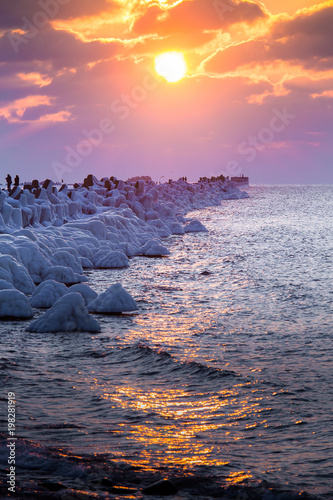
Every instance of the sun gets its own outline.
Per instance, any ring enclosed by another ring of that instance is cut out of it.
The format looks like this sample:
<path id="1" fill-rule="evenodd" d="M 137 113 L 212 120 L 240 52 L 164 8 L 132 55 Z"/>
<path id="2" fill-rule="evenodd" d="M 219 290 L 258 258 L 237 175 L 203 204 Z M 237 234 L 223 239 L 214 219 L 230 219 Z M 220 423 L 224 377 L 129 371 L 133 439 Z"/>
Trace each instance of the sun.
<path id="1" fill-rule="evenodd" d="M 187 74 L 187 65 L 184 56 L 181 52 L 175 51 L 168 51 L 170 52 L 165 52 L 159 55 L 155 58 L 155 69 L 158 74 L 170 83 L 179 81 L 181 79 Z"/>

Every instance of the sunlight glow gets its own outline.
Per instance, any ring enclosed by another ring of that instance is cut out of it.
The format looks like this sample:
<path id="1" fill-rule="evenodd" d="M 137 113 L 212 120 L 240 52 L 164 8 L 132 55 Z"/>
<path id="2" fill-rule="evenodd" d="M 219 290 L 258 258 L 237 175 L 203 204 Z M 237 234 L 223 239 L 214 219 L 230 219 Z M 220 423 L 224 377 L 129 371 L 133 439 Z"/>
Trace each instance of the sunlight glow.
<path id="1" fill-rule="evenodd" d="M 179 81 L 181 79 L 186 75 L 187 71 L 187 65 L 184 56 L 181 52 L 175 51 L 169 51 L 171 52 L 166 52 L 159 55 L 155 58 L 155 69 L 158 74 L 170 83 Z"/>

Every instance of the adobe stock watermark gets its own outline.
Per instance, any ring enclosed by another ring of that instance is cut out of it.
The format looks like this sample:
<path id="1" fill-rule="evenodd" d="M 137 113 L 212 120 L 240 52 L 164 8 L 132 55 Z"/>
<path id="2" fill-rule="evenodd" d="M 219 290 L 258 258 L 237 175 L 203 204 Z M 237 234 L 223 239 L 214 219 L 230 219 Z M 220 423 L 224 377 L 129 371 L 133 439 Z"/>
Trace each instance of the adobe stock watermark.
<path id="1" fill-rule="evenodd" d="M 8 392 L 7 398 L 8 400 L 8 424 L 8 433 L 9 437 L 7 439 L 8 457 L 8 461 L 9 471 L 7 474 L 7 479 L 8 491 L 15 494 L 16 482 L 16 445 L 17 437 L 15 436 L 16 432 L 16 401 L 14 392 Z"/>
<path id="2" fill-rule="evenodd" d="M 67 153 L 63 162 L 56 161 L 52 162 L 52 167 L 58 180 L 61 181 L 64 174 L 73 172 L 74 169 L 80 166 L 84 158 L 88 157 L 92 153 L 94 149 L 102 144 L 105 138 L 115 132 L 116 128 L 115 117 L 122 121 L 128 118 L 133 110 L 134 110 L 148 97 L 149 93 L 156 89 L 160 85 L 161 79 L 148 68 L 141 85 L 134 86 L 129 94 L 123 94 L 118 98 L 113 100 L 110 107 L 112 114 L 112 118 L 108 117 L 101 119 L 98 125 L 91 130 L 83 129 L 81 132 L 83 138 L 74 146 L 67 145 L 65 149 Z"/>
<path id="3" fill-rule="evenodd" d="M 23 24 L 20 30 L 23 34 L 11 32 L 7 35 L 13 49 L 16 54 L 19 52 L 19 48 L 22 44 L 26 44 L 38 34 L 39 30 L 47 25 L 50 19 L 54 18 L 59 12 L 62 5 L 68 4 L 71 0 L 39 0 L 38 5 L 42 8 L 33 14 L 32 19 L 28 19 L 25 15 L 21 19 Z"/>
<path id="4" fill-rule="evenodd" d="M 250 135 L 237 146 L 237 153 L 246 160 L 247 163 L 251 163 L 256 159 L 258 152 L 262 152 L 269 144 L 273 143 L 277 133 L 278 134 L 285 130 L 288 125 L 296 118 L 296 115 L 289 113 L 285 105 L 281 110 L 274 108 L 272 111 L 273 115 L 270 119 L 267 126 L 260 129 L 256 135 Z M 241 169 L 242 161 L 234 159 L 227 162 L 225 168 L 219 171 L 217 175 L 223 174 L 224 175 L 239 175 L 243 169 Z M 216 175 L 214 171 L 211 175 Z"/>

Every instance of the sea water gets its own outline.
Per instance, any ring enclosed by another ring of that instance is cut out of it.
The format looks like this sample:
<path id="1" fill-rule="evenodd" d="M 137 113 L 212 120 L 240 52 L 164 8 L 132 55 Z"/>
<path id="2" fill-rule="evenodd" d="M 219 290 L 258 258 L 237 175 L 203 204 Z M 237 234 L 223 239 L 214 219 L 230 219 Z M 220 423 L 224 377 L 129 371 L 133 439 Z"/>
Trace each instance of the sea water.
<path id="1" fill-rule="evenodd" d="M 205 224 L 209 232 L 170 237 L 164 241 L 172 255 L 164 259 L 132 258 L 130 268 L 123 270 L 96 270 L 87 272 L 90 286 L 100 292 L 119 280 L 139 304 L 139 314 L 121 316 L 96 316 L 103 328 L 100 334 L 77 333 L 34 334 L 23 332 L 28 321 L 1 322 L 1 407 L 7 404 L 7 391 L 16 395 L 17 475 L 21 480 L 40 475 L 64 482 L 70 478 L 86 477 L 88 464 L 117 464 L 124 468 L 130 466 L 139 472 L 178 470 L 196 477 L 218 477 L 221 485 L 249 483 L 262 480 L 297 491 L 305 490 L 325 498 L 333 498 L 332 472 L 333 444 L 332 414 L 333 406 L 332 343 L 333 186 L 256 186 L 248 189 L 250 199 L 223 201 L 221 206 L 204 209 L 191 214 Z M 1 458 L 5 471 L 7 450 L 2 447 Z M 2 438 L 6 439 L 5 417 Z"/>

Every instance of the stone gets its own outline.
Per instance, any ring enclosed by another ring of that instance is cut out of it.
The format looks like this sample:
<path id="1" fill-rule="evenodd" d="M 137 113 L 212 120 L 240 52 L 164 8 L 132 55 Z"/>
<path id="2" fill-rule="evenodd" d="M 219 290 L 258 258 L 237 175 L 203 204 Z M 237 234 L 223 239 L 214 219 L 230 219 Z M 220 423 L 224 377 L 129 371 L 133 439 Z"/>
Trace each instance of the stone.
<path id="1" fill-rule="evenodd" d="M 62 489 L 67 489 L 67 487 L 60 483 L 50 482 L 41 482 L 40 485 L 41 486 L 48 490 L 52 492 L 56 492 Z"/>
<path id="2" fill-rule="evenodd" d="M 178 491 L 177 487 L 175 485 L 171 480 L 167 479 L 163 479 L 152 484 L 142 490 L 143 495 L 154 495 L 167 496 L 176 494 Z"/>
<path id="3" fill-rule="evenodd" d="M 14 199 L 18 200 L 19 199 L 22 192 L 21 188 L 18 186 L 14 186 L 10 191 L 8 195 Z"/>
<path id="4" fill-rule="evenodd" d="M 42 187 L 42 188 L 47 189 L 45 190 L 49 193 L 52 193 L 53 187 L 53 181 L 49 179 L 46 179 L 43 184 Z"/>

